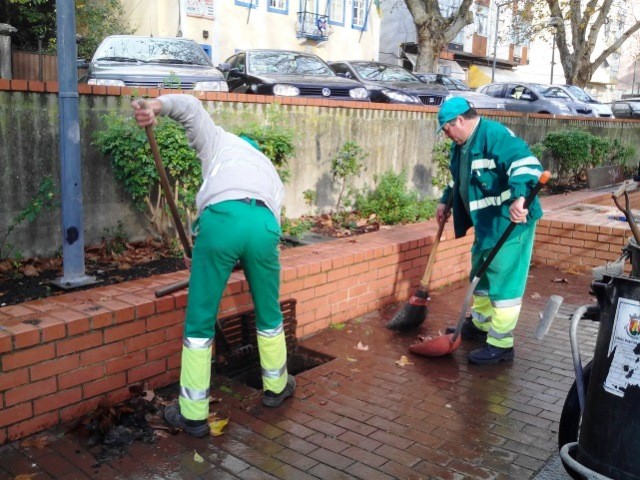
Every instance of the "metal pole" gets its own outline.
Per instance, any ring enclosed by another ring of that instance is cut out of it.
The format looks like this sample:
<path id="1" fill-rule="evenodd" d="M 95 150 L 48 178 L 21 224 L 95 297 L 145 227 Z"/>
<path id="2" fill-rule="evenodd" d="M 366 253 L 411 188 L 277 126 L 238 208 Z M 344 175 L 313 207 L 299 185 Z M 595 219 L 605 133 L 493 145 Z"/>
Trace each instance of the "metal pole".
<path id="1" fill-rule="evenodd" d="M 84 235 L 80 154 L 80 131 L 78 117 L 78 93 L 77 88 L 75 18 L 74 3 L 67 0 L 56 0 L 59 98 L 59 147 L 61 170 L 61 209 L 63 236 L 63 276 L 52 282 L 65 290 L 96 282 L 94 277 L 85 276 L 84 251 Z"/>
<path id="2" fill-rule="evenodd" d="M 501 4 L 496 4 L 496 19 L 494 37 L 494 43 L 493 60 L 491 80 L 492 84 L 494 82 L 496 65 L 497 53 L 498 34 L 499 24 L 499 20 Z"/>
<path id="3" fill-rule="evenodd" d="M 632 82 L 632 95 L 635 93 L 636 79 L 637 59 L 637 57 L 634 61 L 633 79 Z"/>
<path id="4" fill-rule="evenodd" d="M 555 58 L 556 34 L 557 30 L 554 30 L 553 37 L 552 49 L 551 68 L 550 80 L 550 84 L 554 84 L 553 83 L 554 70 Z"/>

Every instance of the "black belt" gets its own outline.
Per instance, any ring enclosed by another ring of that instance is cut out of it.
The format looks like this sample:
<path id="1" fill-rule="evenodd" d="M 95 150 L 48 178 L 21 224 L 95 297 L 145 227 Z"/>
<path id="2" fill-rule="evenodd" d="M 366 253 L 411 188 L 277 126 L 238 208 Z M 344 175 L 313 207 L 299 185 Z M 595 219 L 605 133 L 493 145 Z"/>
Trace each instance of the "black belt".
<path id="1" fill-rule="evenodd" d="M 257 206 L 268 208 L 267 204 L 263 201 L 258 199 L 247 198 L 241 198 L 243 199 L 238 199 L 234 200 L 237 201 L 248 204 L 254 204 Z"/>

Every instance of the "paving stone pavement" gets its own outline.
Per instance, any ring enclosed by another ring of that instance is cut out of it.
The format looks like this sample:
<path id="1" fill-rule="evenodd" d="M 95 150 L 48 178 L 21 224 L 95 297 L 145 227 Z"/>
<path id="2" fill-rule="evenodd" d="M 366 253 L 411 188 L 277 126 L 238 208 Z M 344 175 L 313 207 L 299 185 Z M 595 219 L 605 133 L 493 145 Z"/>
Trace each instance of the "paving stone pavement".
<path id="1" fill-rule="evenodd" d="M 302 346 L 336 357 L 331 361 L 297 375 L 297 393 L 280 408 L 266 409 L 260 405 L 260 392 L 240 383 L 214 376 L 212 396 L 221 397 L 220 414 L 231 419 L 222 436 L 197 439 L 183 433 L 161 437 L 156 444 L 133 443 L 121 458 L 97 463 L 98 447 L 87 448 L 87 436 L 78 431 L 68 432 L 61 426 L 26 439 L 46 438 L 40 448 L 17 441 L 0 447 L 0 479 L 225 479 L 446 479 L 529 479 L 548 468 L 557 452 L 556 440 L 560 411 L 573 379 L 568 333 L 568 318 L 578 305 L 594 301 L 588 294 L 590 281 L 588 275 L 572 274 L 547 267 L 533 267 L 521 317 L 516 333 L 516 360 L 512 363 L 481 367 L 468 364 L 464 355 L 477 345 L 464 342 L 452 355 L 435 359 L 409 355 L 407 347 L 416 341 L 418 333 L 436 335 L 457 319 L 467 285 L 463 282 L 433 291 L 426 322 L 416 331 L 399 335 L 383 327 L 401 305 L 386 308 L 329 329 L 301 342 Z M 554 293 L 565 295 L 565 304 L 544 340 L 535 340 L 533 333 L 548 297 Z M 592 352 L 597 329 L 588 324 L 581 333 L 582 352 Z M 403 367 L 395 363 L 405 354 L 411 363 Z M 359 342 L 369 347 L 366 351 L 355 348 Z M 202 463 L 195 460 L 195 451 L 202 457 Z"/>

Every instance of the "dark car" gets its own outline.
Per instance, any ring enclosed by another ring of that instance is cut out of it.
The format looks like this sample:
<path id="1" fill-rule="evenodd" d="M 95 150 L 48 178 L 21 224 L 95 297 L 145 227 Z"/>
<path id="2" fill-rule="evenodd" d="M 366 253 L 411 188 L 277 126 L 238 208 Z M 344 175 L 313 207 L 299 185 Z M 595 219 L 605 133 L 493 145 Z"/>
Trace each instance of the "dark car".
<path id="1" fill-rule="evenodd" d="M 612 103 L 611 106 L 612 111 L 616 118 L 625 118 L 640 119 L 640 98 L 626 98 L 628 99 L 617 100 Z"/>
<path id="2" fill-rule="evenodd" d="M 532 83 L 502 82 L 497 82 L 480 87 L 478 91 L 492 97 L 502 99 L 505 103 L 505 110 L 527 113 L 536 113 L 563 116 L 594 116 L 593 109 L 586 104 L 581 102 L 576 102 L 569 98 L 563 98 L 556 96 L 546 96 L 545 91 L 549 86 Z"/>
<path id="3" fill-rule="evenodd" d="M 341 100 L 369 101 L 366 89 L 358 82 L 337 76 L 325 62 L 316 55 L 297 51 L 256 49 L 243 51 L 232 56 L 218 67 L 225 73 L 230 92 L 294 97 L 323 98 Z"/>
<path id="4" fill-rule="evenodd" d="M 400 66 L 370 61 L 336 61 L 329 63 L 332 69 L 339 75 L 359 81 L 367 88 L 371 101 L 382 103 L 422 104 L 430 106 L 439 106 L 449 95 L 448 90 L 444 87 L 426 84 L 410 72 Z"/>
<path id="5" fill-rule="evenodd" d="M 184 38 L 170 38 L 123 35 L 106 37 L 99 46 L 90 62 L 79 61 L 79 68 L 88 68 L 87 74 L 78 81 L 94 85 L 160 88 L 172 88 L 201 91 L 228 91 L 227 85 L 221 72 L 215 68 L 204 51 L 195 41 Z"/>
<path id="6" fill-rule="evenodd" d="M 477 109 L 496 109 L 505 110 L 505 102 L 500 100 L 470 89 L 465 83 L 460 80 L 448 75 L 436 73 L 415 73 L 415 75 L 427 84 L 440 85 L 447 89 L 451 96 L 460 96 L 464 98 Z"/>

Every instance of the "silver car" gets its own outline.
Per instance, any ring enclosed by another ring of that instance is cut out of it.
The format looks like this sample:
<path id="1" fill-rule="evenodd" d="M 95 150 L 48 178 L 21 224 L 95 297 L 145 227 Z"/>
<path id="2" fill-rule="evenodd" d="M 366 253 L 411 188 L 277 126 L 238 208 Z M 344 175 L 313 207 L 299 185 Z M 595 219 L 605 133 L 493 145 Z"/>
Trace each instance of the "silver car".
<path id="1" fill-rule="evenodd" d="M 437 73 L 414 73 L 419 79 L 428 84 L 445 86 L 451 96 L 460 96 L 466 99 L 475 109 L 492 109 L 505 110 L 505 102 L 481 93 L 471 90 L 465 83 L 460 80 L 448 75 Z"/>
<path id="2" fill-rule="evenodd" d="M 78 68 L 88 68 L 87 74 L 78 81 L 92 85 L 162 88 L 171 88 L 201 91 L 228 91 L 228 86 L 221 72 L 215 68 L 203 49 L 193 40 L 182 38 L 169 38 L 123 35 L 105 37 L 90 62 L 79 61 Z"/>
<path id="3" fill-rule="evenodd" d="M 590 105 L 598 117 L 609 118 L 615 118 L 611 108 L 609 105 L 602 103 L 592 97 L 580 87 L 573 85 L 562 85 L 561 87 L 571 96 L 576 100 Z M 551 87 L 556 87 L 555 85 Z"/>
<path id="4" fill-rule="evenodd" d="M 584 103 L 580 102 L 576 102 L 570 99 L 564 99 L 547 97 L 543 91 L 548 87 L 540 84 L 526 83 L 504 82 L 502 83 L 492 83 L 479 88 L 478 91 L 487 95 L 504 100 L 506 110 L 527 113 L 534 113 L 547 114 L 556 116 L 594 116 L 593 108 Z"/>

